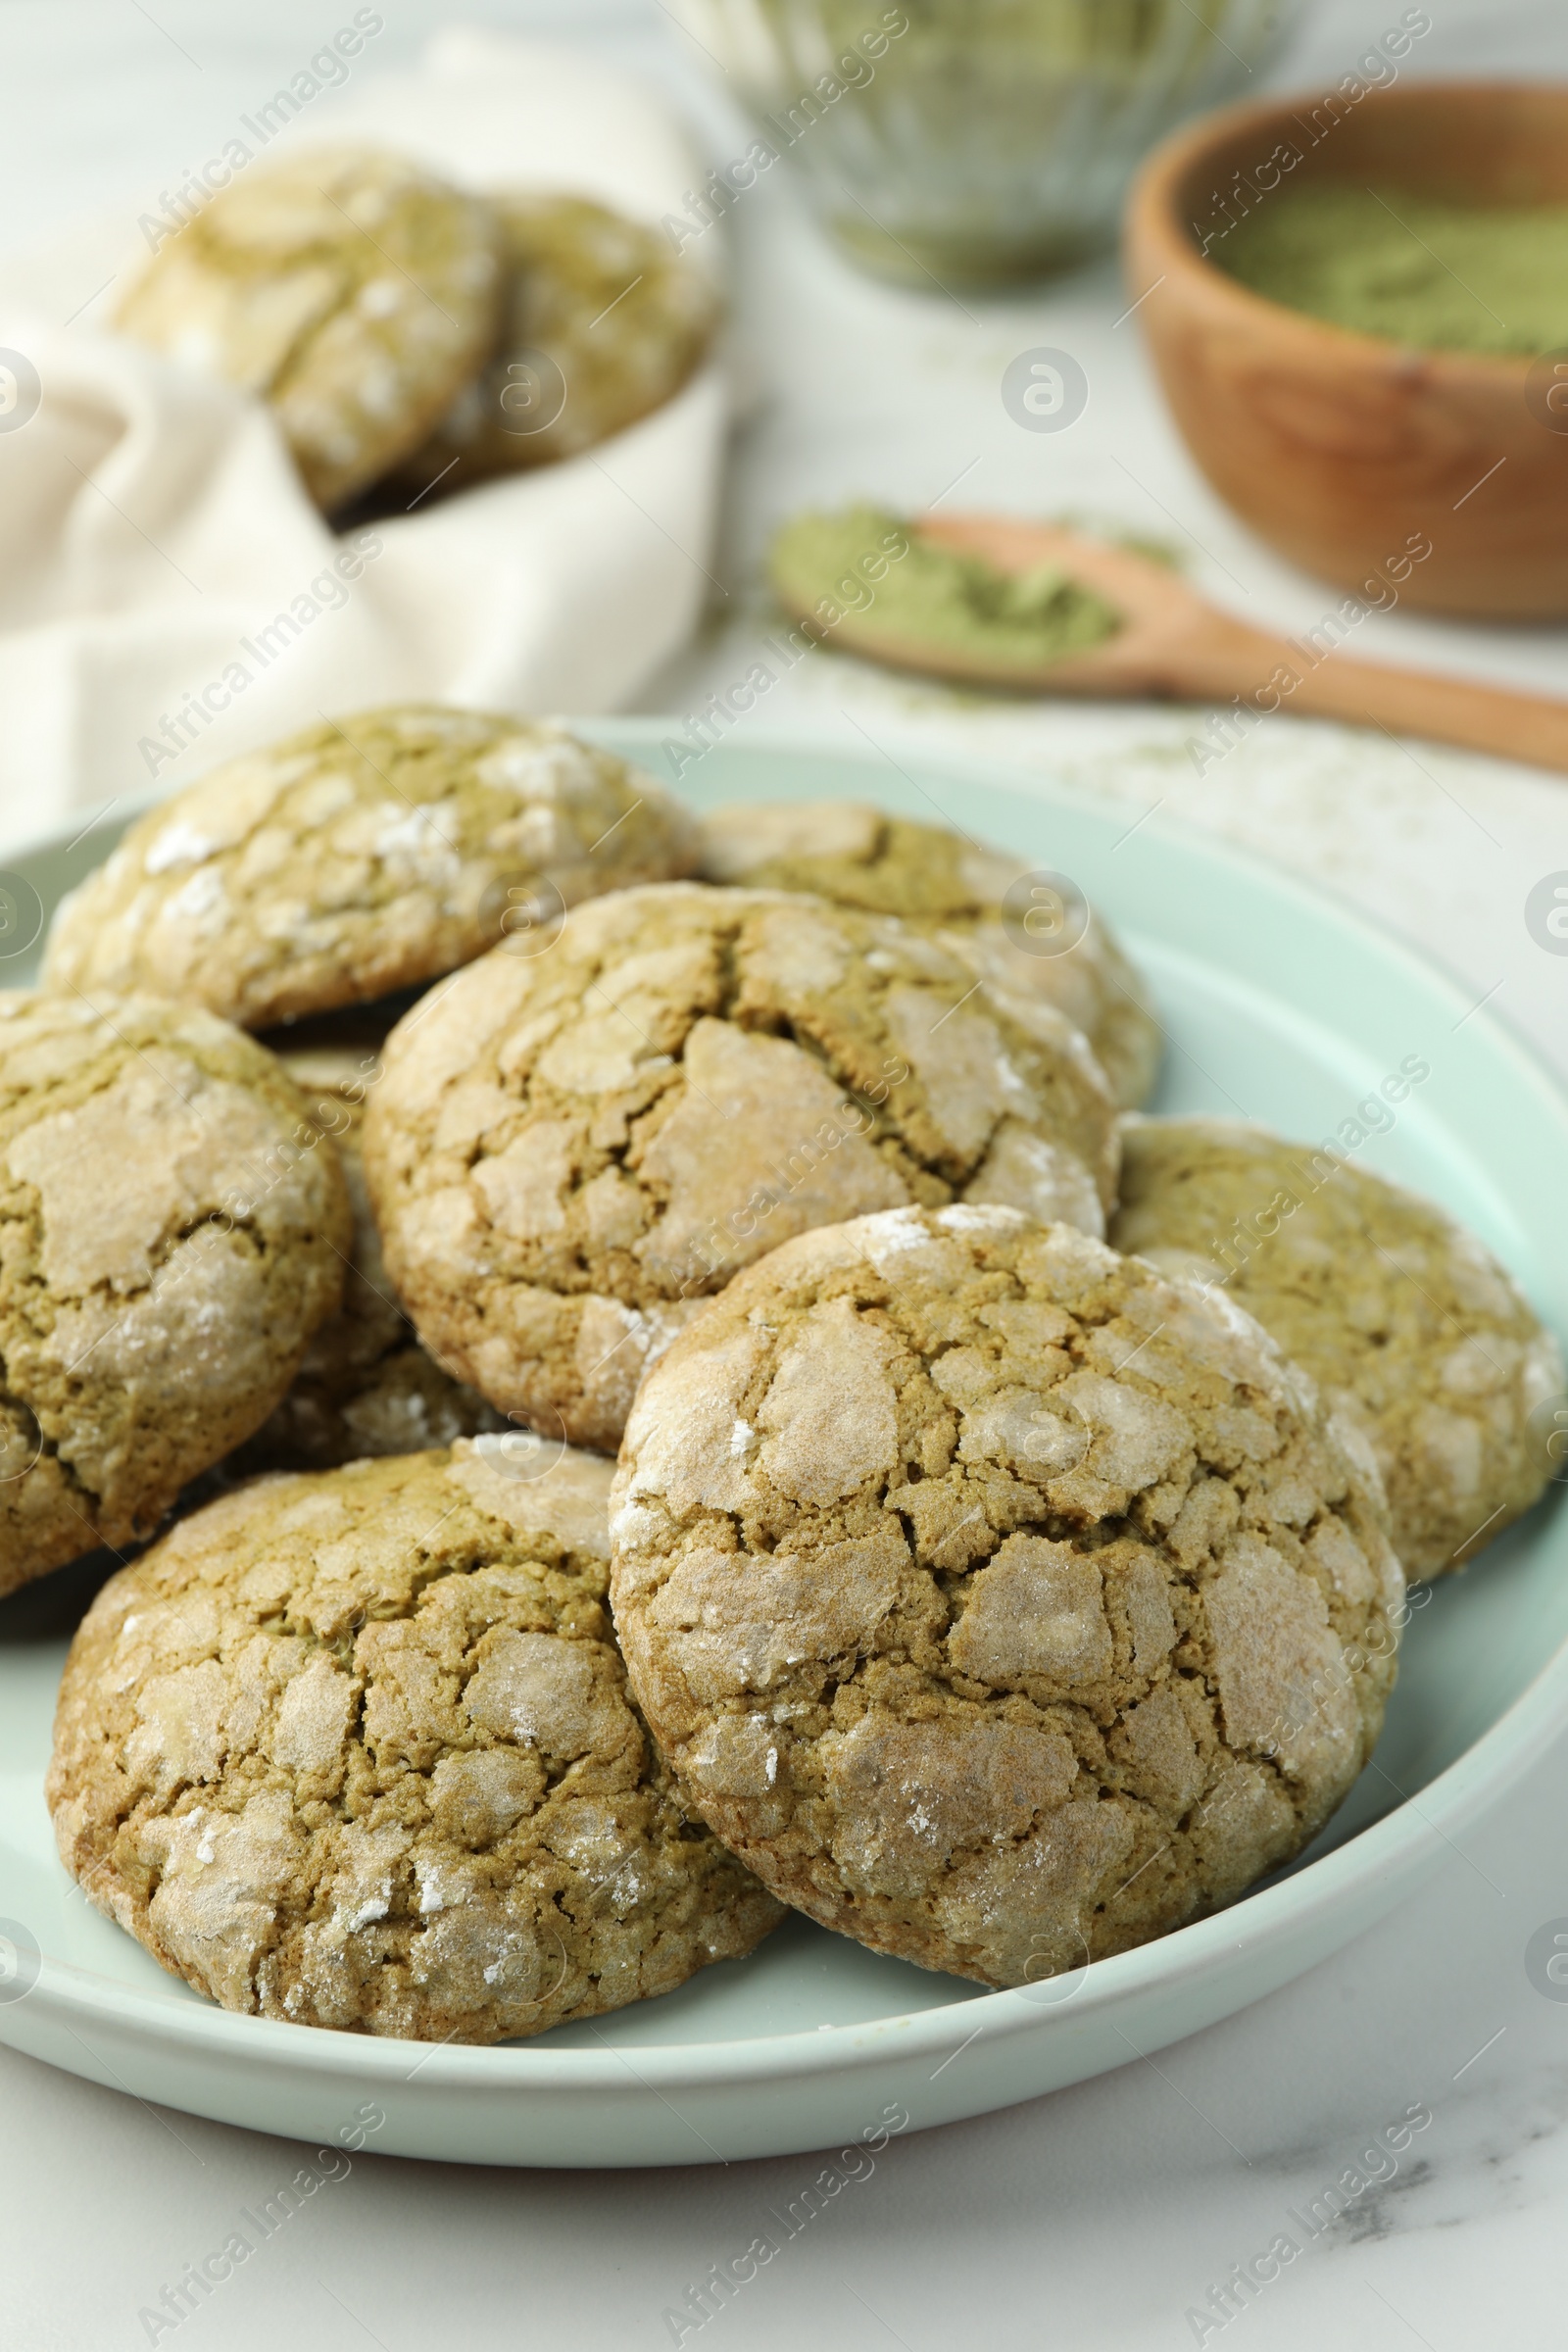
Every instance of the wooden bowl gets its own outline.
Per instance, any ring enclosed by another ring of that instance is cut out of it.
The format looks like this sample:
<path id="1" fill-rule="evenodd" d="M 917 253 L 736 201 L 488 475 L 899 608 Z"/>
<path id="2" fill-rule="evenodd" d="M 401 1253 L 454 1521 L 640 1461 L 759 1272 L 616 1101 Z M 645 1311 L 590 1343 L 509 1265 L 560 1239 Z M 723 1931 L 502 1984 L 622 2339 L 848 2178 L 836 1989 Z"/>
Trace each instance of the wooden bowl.
<path id="1" fill-rule="evenodd" d="M 1174 135 L 1149 158 L 1129 198 L 1124 241 L 1128 278 L 1164 391 L 1191 452 L 1220 495 L 1279 552 L 1331 582 L 1383 603 L 1408 550 L 1431 544 L 1397 583 L 1407 606 L 1472 616 L 1532 619 L 1568 615 L 1568 388 L 1547 404 L 1553 384 L 1568 387 L 1568 350 L 1536 360 L 1419 350 L 1335 326 L 1251 293 L 1215 264 L 1227 225 L 1285 186 L 1331 181 L 1403 188 L 1429 197 L 1504 203 L 1568 202 L 1568 88 L 1514 83 L 1414 83 L 1370 90 L 1359 100 L 1310 98 L 1226 109 Z"/>

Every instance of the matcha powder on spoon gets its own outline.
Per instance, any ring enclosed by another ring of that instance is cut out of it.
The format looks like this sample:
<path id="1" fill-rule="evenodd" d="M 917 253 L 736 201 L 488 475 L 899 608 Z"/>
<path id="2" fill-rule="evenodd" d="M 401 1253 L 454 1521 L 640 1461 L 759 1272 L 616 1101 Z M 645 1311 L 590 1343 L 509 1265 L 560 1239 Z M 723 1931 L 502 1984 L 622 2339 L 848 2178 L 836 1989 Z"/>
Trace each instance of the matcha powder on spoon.
<path id="1" fill-rule="evenodd" d="M 1104 640 L 1120 625 L 1114 610 L 1053 564 L 1016 575 L 926 541 L 893 514 L 868 507 L 858 507 L 835 514 L 804 514 L 785 525 L 773 543 L 770 560 L 772 582 L 783 603 L 828 640 L 842 621 L 851 621 L 845 641 L 873 652 L 876 635 L 1018 668 L 1059 661 Z"/>
<path id="2" fill-rule="evenodd" d="M 1208 258 L 1258 295 L 1343 327 L 1420 349 L 1529 356 L 1568 344 L 1568 204 L 1516 208 L 1437 200 L 1399 189 L 1326 184 L 1283 187 L 1208 247 Z"/>

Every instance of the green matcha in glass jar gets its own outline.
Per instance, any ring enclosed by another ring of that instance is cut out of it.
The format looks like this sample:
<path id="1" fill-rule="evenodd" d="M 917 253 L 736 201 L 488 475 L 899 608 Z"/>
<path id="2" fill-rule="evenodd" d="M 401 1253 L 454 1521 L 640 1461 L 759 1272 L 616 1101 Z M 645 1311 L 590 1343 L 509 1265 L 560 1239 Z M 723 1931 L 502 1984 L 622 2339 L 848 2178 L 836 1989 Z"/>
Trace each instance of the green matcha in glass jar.
<path id="1" fill-rule="evenodd" d="M 819 209 L 843 246 L 879 272 L 921 285 L 1008 283 L 1057 270 L 1109 244 L 1125 185 L 1142 154 L 1178 120 L 1234 94 L 1276 50 L 1305 0 L 676 0 L 675 15 L 725 68 L 759 113 L 762 140 L 806 172 Z"/>

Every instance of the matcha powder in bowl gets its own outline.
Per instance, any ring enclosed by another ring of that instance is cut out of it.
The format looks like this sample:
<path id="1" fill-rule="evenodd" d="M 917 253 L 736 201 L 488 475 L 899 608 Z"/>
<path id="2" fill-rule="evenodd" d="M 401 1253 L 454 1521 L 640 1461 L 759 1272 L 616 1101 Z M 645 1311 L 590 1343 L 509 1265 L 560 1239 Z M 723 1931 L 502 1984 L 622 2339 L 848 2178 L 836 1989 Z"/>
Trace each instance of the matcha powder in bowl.
<path id="1" fill-rule="evenodd" d="M 929 648 L 935 669 L 949 657 L 987 667 L 1031 669 L 1087 650 L 1114 633 L 1120 622 L 1112 607 L 1052 564 L 1015 575 L 925 540 L 892 514 L 866 505 L 836 514 L 804 513 L 785 525 L 772 544 L 769 568 L 774 589 L 789 612 L 828 643 L 841 628 L 844 648 L 876 657 L 881 645 L 898 649 L 901 660 L 915 648 Z"/>
<path id="2" fill-rule="evenodd" d="M 1420 349 L 1526 357 L 1568 345 L 1568 205 L 1514 207 L 1440 200 L 1399 188 L 1329 184 L 1282 187 L 1207 248 L 1208 258 L 1256 294 L 1342 327 Z"/>

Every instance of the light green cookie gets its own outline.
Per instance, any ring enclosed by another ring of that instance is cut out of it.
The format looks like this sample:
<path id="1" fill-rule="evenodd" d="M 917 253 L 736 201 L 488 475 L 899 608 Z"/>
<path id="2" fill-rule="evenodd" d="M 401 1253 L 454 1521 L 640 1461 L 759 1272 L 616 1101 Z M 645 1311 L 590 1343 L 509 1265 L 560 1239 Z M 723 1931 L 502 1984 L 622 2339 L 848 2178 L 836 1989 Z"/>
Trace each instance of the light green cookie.
<path id="1" fill-rule="evenodd" d="M 423 447 L 400 469 L 399 480 L 415 488 L 441 482 L 446 491 L 499 473 L 548 464 L 593 447 L 664 404 L 687 380 L 710 346 L 719 307 L 709 276 L 678 257 L 661 232 L 579 197 L 514 193 L 491 197 L 502 230 L 507 274 L 502 329 L 488 366 L 461 393 Z"/>
<path id="2" fill-rule="evenodd" d="M 1540 1496 L 1553 1466 L 1530 1416 L 1564 1389 L 1559 1351 L 1505 1270 L 1479 1242 L 1439 1207 L 1363 1170 L 1242 1122 L 1189 1118 L 1125 1120 L 1121 1203 L 1110 1228 L 1115 1247 L 1222 1286 L 1318 1384 L 1327 1402 L 1360 1427 L 1373 1447 L 1388 1490 L 1396 1545 L 1411 1577 L 1432 1577 L 1459 1567 Z"/>
<path id="3" fill-rule="evenodd" d="M 134 999 L 21 994 L 0 1000 L 0 1594 L 103 1543 L 116 1547 L 150 1535 L 188 1482 L 252 1433 L 288 1391 L 309 1340 L 340 1301 L 351 1213 L 334 1149 L 274 1057 L 254 1041 L 199 1008 Z"/>
<path id="4" fill-rule="evenodd" d="M 734 805 L 712 812 L 703 823 L 703 872 L 710 882 L 816 893 L 840 905 L 899 915 L 1014 990 L 1036 993 L 1063 1012 L 1088 1038 L 1123 1108 L 1145 1101 L 1157 1073 L 1161 1037 L 1140 977 L 1099 913 L 1079 901 L 1062 907 L 1057 898 L 1031 902 L 1029 862 L 975 843 L 948 828 L 892 816 L 870 805 L 830 801 Z"/>
<path id="5" fill-rule="evenodd" d="M 48 942 L 44 977 L 55 988 L 141 989 L 197 1002 L 252 1029 L 373 999 L 445 973 L 503 940 L 520 956 L 548 945 L 567 906 L 593 895 L 690 872 L 696 855 L 692 820 L 647 774 L 549 724 L 434 706 L 409 705 L 364 712 L 318 726 L 228 762 L 142 816 L 100 869 L 60 906 Z"/>
<path id="6" fill-rule="evenodd" d="M 268 400 L 314 499 L 326 512 L 341 505 L 417 446 L 484 358 L 495 331 L 500 276 L 496 225 L 488 207 L 405 159 L 369 151 L 319 149 L 247 171 L 164 245 L 119 308 L 122 331 Z"/>
<path id="7" fill-rule="evenodd" d="M 798 1237 L 741 1274 L 651 1371 L 632 1409 L 612 1492 L 612 1606 L 633 1690 L 692 1806 L 779 1897 L 872 1948 L 997 1985 L 1018 1985 L 1073 1972 L 1223 1904 L 1305 1845 L 1344 1797 L 1375 1743 L 1392 1682 L 1402 1586 L 1376 1473 L 1359 1439 L 1345 1444 L 1304 1382 L 1252 1322 L 1061 1225 L 1046 1228 L 1004 1209 L 959 1206 L 873 1215 Z"/>
<path id="8" fill-rule="evenodd" d="M 746 1954 L 782 1917 L 778 1905 L 685 1810 L 631 1700 L 607 1613 L 609 1462 L 565 1453 L 535 1478 L 513 1476 L 500 1441 L 258 1481 L 191 1515 L 101 1592 L 76 1635 L 62 1685 L 47 1792 L 61 1857 L 90 1899 L 173 1972 L 225 2008 L 318 2028 L 436 2042 L 495 2042 L 671 1990 L 710 1961 Z"/>

